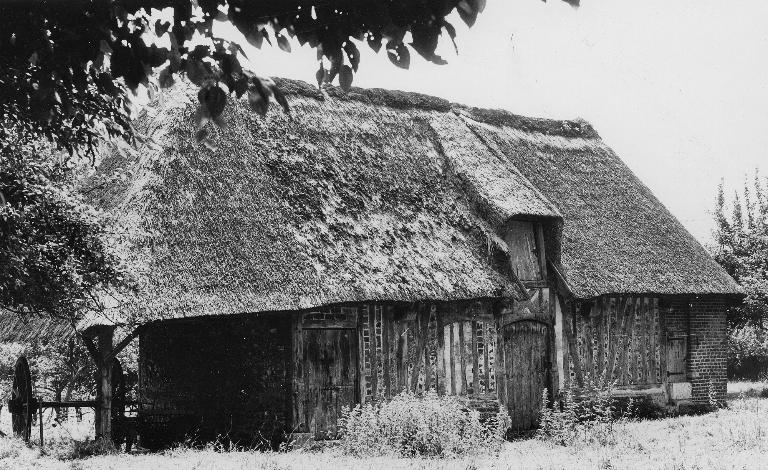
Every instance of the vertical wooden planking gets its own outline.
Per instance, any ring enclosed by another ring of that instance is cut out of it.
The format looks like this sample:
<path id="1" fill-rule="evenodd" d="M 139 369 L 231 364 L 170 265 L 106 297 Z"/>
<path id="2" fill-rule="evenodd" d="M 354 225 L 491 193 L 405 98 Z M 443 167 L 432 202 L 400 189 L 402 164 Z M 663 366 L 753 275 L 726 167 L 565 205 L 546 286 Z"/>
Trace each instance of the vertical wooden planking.
<path id="1" fill-rule="evenodd" d="M 424 315 L 422 313 L 420 308 L 416 313 L 416 317 L 413 326 L 414 351 L 411 355 L 409 351 L 409 357 L 412 361 L 412 368 L 410 376 L 410 390 L 413 392 L 419 392 L 419 380 L 421 372 L 421 362 L 423 362 L 426 339 L 423 333 L 424 328 L 422 323 Z"/>
<path id="2" fill-rule="evenodd" d="M 568 347 L 569 355 L 574 372 L 576 382 L 575 386 L 578 387 L 583 385 L 583 375 L 581 367 L 581 362 L 578 356 L 578 351 L 574 334 L 574 327 L 576 314 L 574 305 L 572 303 L 569 309 L 563 312 L 564 321 L 563 322 L 563 330 L 565 334 Z"/>
<path id="3" fill-rule="evenodd" d="M 451 356 L 451 349 L 452 339 L 451 334 L 452 332 L 451 323 L 443 325 L 443 360 L 445 379 L 445 390 L 446 395 L 455 394 L 453 370 L 450 358 Z"/>
<path id="4" fill-rule="evenodd" d="M 463 386 L 466 380 L 466 376 L 462 374 L 462 347 L 460 337 L 461 336 L 462 324 L 461 322 L 451 322 L 452 330 L 451 360 L 453 371 L 455 395 L 464 395 L 464 390 Z"/>
<path id="5" fill-rule="evenodd" d="M 504 343 L 501 330 L 499 324 L 500 320 L 496 316 L 493 328 L 489 328 L 489 334 L 492 334 L 494 339 L 493 348 L 489 350 L 489 363 L 492 356 L 493 362 L 493 371 L 491 379 L 500 401 L 504 406 L 508 406 L 508 400 L 505 376 L 506 366 L 503 351 Z M 490 337 L 489 342 L 490 345 Z"/>
<path id="6" fill-rule="evenodd" d="M 397 369 L 397 393 L 400 393 L 408 389 L 407 376 L 407 365 L 406 361 L 407 355 L 407 324 L 404 318 L 401 318 L 396 325 L 395 330 L 397 337 L 396 367 Z"/>
<path id="7" fill-rule="evenodd" d="M 430 348 L 430 333 L 429 329 L 431 313 L 431 305 L 423 314 L 423 318 L 421 324 L 422 328 L 420 333 L 424 338 L 424 350 L 423 354 L 424 366 L 424 391 L 429 390 L 431 382 L 431 375 L 432 373 L 430 355 L 431 357 Z"/>
<path id="8" fill-rule="evenodd" d="M 588 373 L 590 378 L 594 380 L 594 366 L 595 362 L 594 359 L 593 328 L 594 320 L 593 322 L 592 312 L 590 312 L 590 316 L 584 318 L 584 327 L 583 325 L 585 348 L 584 346 L 585 368 L 585 372 Z"/>
<path id="9" fill-rule="evenodd" d="M 659 364 L 661 383 L 668 383 L 668 370 L 666 358 L 667 356 L 667 318 L 668 309 L 659 309 L 659 329 L 660 333 L 659 337 L 660 341 L 659 348 Z"/>
<path id="10" fill-rule="evenodd" d="M 374 308 L 375 316 L 375 337 L 376 341 L 375 346 L 375 355 L 377 358 L 377 368 L 375 368 L 377 380 L 377 398 L 385 398 L 386 383 L 384 376 L 384 371 L 385 365 L 383 353 L 383 308 L 381 304 L 376 304 Z"/>
<path id="11" fill-rule="evenodd" d="M 378 386 L 378 362 L 379 358 L 377 353 L 376 322 L 375 307 L 373 304 L 369 304 L 367 308 L 369 340 L 370 370 L 371 396 L 373 400 L 379 399 Z"/>
<path id="12" fill-rule="evenodd" d="M 398 364 L 397 357 L 398 341 L 395 316 L 397 315 L 394 307 L 390 306 L 388 309 L 388 323 L 389 327 L 388 334 L 389 350 L 390 382 L 390 389 L 393 396 L 399 394 L 398 385 Z"/>
<path id="13" fill-rule="evenodd" d="M 382 333 L 381 335 L 382 345 L 381 349 L 382 353 L 381 359 L 383 364 L 383 381 L 384 387 L 382 387 L 384 396 L 387 398 L 391 398 L 392 394 L 390 378 L 390 374 L 391 370 L 390 365 L 389 342 L 389 334 L 390 321 L 388 313 L 382 309 L 381 322 L 381 327 Z"/>
<path id="14" fill-rule="evenodd" d="M 456 322 L 459 332 L 459 341 L 458 358 L 460 362 L 462 395 L 467 394 L 469 379 L 468 381 L 467 354 L 468 349 L 466 339 L 472 337 L 467 334 L 467 322 Z"/>
<path id="15" fill-rule="evenodd" d="M 358 338 L 357 340 L 358 348 L 358 362 L 357 366 L 358 372 L 358 386 L 359 402 L 363 404 L 367 402 L 366 391 L 366 380 L 365 353 L 363 329 L 363 313 L 364 307 L 357 310 L 357 325 L 356 329 Z"/>
<path id="16" fill-rule="evenodd" d="M 620 327 L 618 328 L 611 328 L 611 340 L 609 344 L 608 366 L 606 372 L 606 379 L 610 381 L 614 380 L 614 370 L 616 366 L 617 346 L 621 339 L 619 332 L 623 329 Z M 620 321 L 624 319 L 623 313 L 627 302 L 627 297 L 622 298 L 618 298 L 616 309 L 616 322 L 618 325 Z"/>
<path id="17" fill-rule="evenodd" d="M 431 304 L 429 312 L 429 355 L 428 359 L 429 365 L 431 386 L 437 393 L 438 391 L 439 377 L 437 369 L 438 340 L 437 339 L 437 309 L 435 304 Z"/>
<path id="18" fill-rule="evenodd" d="M 606 308 L 606 297 L 601 297 L 596 301 L 595 308 L 597 312 L 592 311 L 597 314 L 596 323 L 596 336 L 597 334 L 596 343 L 596 374 L 598 378 L 602 376 L 605 366 L 605 352 L 604 337 Z"/>
<path id="19" fill-rule="evenodd" d="M 304 393 L 305 387 L 303 366 L 304 362 L 301 320 L 300 314 L 294 313 L 292 321 L 292 337 L 294 372 L 294 394 L 293 398 L 294 412 L 292 427 L 297 430 L 302 424 L 306 424 L 305 417 L 305 412 Z"/>
<path id="20" fill-rule="evenodd" d="M 444 330 L 443 319 L 444 307 L 443 307 L 436 311 L 436 329 L 435 333 L 436 337 L 436 363 L 437 387 L 436 389 L 439 394 L 444 395 L 447 393 L 445 366 L 445 351 L 446 345 L 444 339 Z"/>
<path id="21" fill-rule="evenodd" d="M 484 367 L 483 370 L 485 386 L 484 387 L 484 393 L 490 393 L 495 390 L 491 388 L 491 380 L 493 373 L 490 369 L 490 358 L 491 360 L 490 342 L 492 333 L 492 324 L 482 322 L 480 326 L 483 332 L 483 357 L 481 358 Z"/>
<path id="22" fill-rule="evenodd" d="M 649 318 L 651 314 L 649 306 L 650 299 L 644 296 L 643 301 L 643 308 L 642 315 L 638 322 L 638 330 L 636 335 L 638 339 L 638 352 L 639 356 L 638 373 L 638 383 L 646 384 L 650 383 L 648 369 L 648 358 L 649 354 L 648 339 L 650 335 L 649 326 Z"/>
<path id="23" fill-rule="evenodd" d="M 658 333 L 657 328 L 658 306 L 658 298 L 652 298 L 648 316 L 648 328 L 647 333 L 648 337 L 649 361 L 648 370 L 649 368 L 648 382 L 652 384 L 658 383 L 658 372 L 656 356 L 657 352 L 657 342 L 656 337 Z"/>
<path id="24" fill-rule="evenodd" d="M 473 376 L 472 385 L 472 392 L 476 395 L 482 393 L 480 386 L 480 378 L 478 344 L 477 331 L 478 333 L 478 322 L 474 321 L 470 323 L 471 337 L 472 378 Z"/>

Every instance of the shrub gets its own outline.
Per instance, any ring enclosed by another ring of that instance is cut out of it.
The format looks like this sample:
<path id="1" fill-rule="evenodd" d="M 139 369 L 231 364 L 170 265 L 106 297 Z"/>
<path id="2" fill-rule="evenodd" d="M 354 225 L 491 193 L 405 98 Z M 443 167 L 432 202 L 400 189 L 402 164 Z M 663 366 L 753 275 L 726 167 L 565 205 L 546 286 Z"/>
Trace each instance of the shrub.
<path id="1" fill-rule="evenodd" d="M 420 396 L 409 392 L 404 392 L 387 402 L 369 403 L 344 410 L 340 422 L 341 439 L 340 446 L 344 453 L 361 456 L 396 454 L 403 456 L 435 456 L 446 457 L 473 453 L 481 451 L 497 451 L 510 424 L 509 418 L 502 406 L 495 417 L 481 422 L 479 412 L 468 408 L 466 402 L 455 396 L 439 396 L 432 390 Z"/>
<path id="2" fill-rule="evenodd" d="M 620 410 L 616 405 L 616 400 L 613 396 L 613 384 L 605 381 L 591 381 L 576 395 L 572 389 L 565 389 L 561 402 L 554 407 L 551 403 L 547 389 L 543 390 L 542 406 L 539 427 L 536 434 L 537 438 L 564 446 L 570 446 L 578 442 L 589 443 L 596 443 L 603 446 L 616 444 L 615 424 L 627 421 L 638 412 L 633 399 L 628 399 Z"/>
<path id="3" fill-rule="evenodd" d="M 57 441 L 48 441 L 46 446 L 47 452 L 61 460 L 76 460 L 101 455 L 117 454 L 118 450 L 111 440 L 86 438 L 85 440 L 65 439 Z"/>
<path id="4" fill-rule="evenodd" d="M 729 332 L 728 339 L 728 376 L 732 379 L 759 380 L 764 379 L 768 374 L 768 336 L 761 328 L 748 324 L 746 325 L 732 327 Z"/>

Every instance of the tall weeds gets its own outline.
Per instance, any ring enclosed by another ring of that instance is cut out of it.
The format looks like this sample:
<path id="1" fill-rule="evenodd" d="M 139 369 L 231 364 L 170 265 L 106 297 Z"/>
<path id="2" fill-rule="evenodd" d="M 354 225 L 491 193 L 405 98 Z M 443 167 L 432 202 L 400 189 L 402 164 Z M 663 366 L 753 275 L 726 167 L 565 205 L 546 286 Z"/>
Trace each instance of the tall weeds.
<path id="1" fill-rule="evenodd" d="M 405 391 L 388 402 L 369 403 L 344 410 L 340 421 L 341 437 L 340 447 L 344 453 L 361 456 L 379 455 L 426 456 L 449 457 L 499 449 L 510 423 L 508 415 L 502 406 L 495 417 L 481 422 L 478 411 L 469 409 L 465 401 L 453 396 L 439 396 L 431 390 L 420 396 Z"/>

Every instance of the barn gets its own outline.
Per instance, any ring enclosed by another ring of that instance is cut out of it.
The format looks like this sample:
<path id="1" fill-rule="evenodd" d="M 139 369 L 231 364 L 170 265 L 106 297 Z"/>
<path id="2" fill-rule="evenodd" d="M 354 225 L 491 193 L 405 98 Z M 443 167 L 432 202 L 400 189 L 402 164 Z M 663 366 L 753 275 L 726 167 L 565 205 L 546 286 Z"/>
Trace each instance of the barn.
<path id="1" fill-rule="evenodd" d="M 534 427 L 544 388 L 556 393 L 605 375 L 616 381 L 619 394 L 651 396 L 668 405 L 725 397 L 726 309 L 742 295 L 737 285 L 585 122 L 528 118 L 502 111 L 471 108 L 424 95 L 376 89 L 318 89 L 301 81 L 277 80 L 291 104 L 290 115 L 273 109 L 262 119 L 242 99 L 227 107 L 224 127 L 213 129 L 206 145 L 195 143 L 195 91 L 181 85 L 161 95 L 145 109 L 135 126 L 147 136 L 137 148 L 111 152 L 89 181 L 88 193 L 126 236 L 121 249 L 139 271 L 140 293 L 122 302 L 106 321 L 91 319 L 83 329 L 106 360 L 129 340 L 139 337 L 139 432 L 142 444 L 153 449 L 189 437 L 208 441 L 221 435 L 241 443 L 256 443 L 290 433 L 324 439 L 336 437 L 341 407 L 388 398 L 404 390 L 460 395 L 486 415 L 505 406 L 517 431 Z M 111 338 L 115 320 L 137 329 L 116 346 Z M 103 384 L 108 391 L 109 371 L 104 367 Z M 108 392 L 102 407 L 109 410 Z"/>

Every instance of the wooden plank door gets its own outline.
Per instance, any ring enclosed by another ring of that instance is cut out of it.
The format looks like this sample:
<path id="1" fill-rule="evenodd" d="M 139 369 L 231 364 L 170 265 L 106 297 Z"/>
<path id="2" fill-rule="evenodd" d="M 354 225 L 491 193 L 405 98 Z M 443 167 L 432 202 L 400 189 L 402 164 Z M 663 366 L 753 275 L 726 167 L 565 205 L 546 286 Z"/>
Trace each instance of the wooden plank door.
<path id="1" fill-rule="evenodd" d="M 685 337 L 672 337 L 667 339 L 667 374 L 668 382 L 682 382 L 686 381 L 687 342 Z"/>
<path id="2" fill-rule="evenodd" d="M 304 381 L 306 429 L 314 435 L 316 439 L 333 439 L 338 437 L 337 421 L 341 415 L 341 409 L 346 406 L 354 406 L 357 401 L 357 331 L 353 329 L 304 329 L 303 334 L 303 358 L 305 370 Z"/>
<path id="3" fill-rule="evenodd" d="M 542 323 L 531 321 L 520 321 L 505 326 L 502 331 L 502 352 L 504 364 L 504 381 L 506 404 L 512 423 L 512 430 L 517 432 L 531 429 L 536 426 L 542 402 L 542 393 L 545 388 L 551 389 L 550 380 L 550 362 L 549 327 Z"/>

